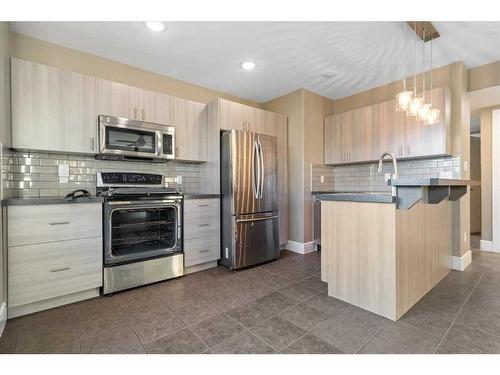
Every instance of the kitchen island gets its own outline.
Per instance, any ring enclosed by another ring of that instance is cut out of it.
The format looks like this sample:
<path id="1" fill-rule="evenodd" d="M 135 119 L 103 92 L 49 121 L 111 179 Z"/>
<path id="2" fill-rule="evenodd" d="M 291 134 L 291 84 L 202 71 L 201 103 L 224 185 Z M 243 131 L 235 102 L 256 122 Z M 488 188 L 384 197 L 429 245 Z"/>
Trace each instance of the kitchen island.
<path id="1" fill-rule="evenodd" d="M 321 278 L 328 283 L 328 294 L 334 297 L 393 320 L 397 320 L 444 277 L 450 272 L 452 255 L 452 205 L 467 192 L 467 186 L 476 183 L 462 180 L 424 179 L 405 180 L 397 179 L 388 182 L 395 188 L 393 193 L 349 193 L 319 194 L 315 197 L 321 201 L 321 231 L 322 235 Z"/>

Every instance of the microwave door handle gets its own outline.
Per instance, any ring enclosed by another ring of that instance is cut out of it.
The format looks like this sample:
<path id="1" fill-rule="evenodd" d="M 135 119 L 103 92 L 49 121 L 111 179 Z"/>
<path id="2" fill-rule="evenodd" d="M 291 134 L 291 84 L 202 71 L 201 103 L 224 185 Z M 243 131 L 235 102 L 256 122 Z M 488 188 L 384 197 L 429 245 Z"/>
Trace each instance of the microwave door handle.
<path id="1" fill-rule="evenodd" d="M 259 136 L 259 145 L 260 157 L 259 155 L 260 163 L 260 173 L 261 177 L 260 192 L 260 196 L 261 200 L 263 198 L 264 182 L 265 175 L 264 170 L 264 157 L 262 145 Z"/>

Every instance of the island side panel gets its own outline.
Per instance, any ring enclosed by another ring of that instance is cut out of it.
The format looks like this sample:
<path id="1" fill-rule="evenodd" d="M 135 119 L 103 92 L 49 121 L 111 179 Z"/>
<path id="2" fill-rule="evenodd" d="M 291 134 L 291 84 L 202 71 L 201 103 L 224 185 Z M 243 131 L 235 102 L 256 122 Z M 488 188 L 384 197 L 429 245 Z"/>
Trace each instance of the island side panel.
<path id="1" fill-rule="evenodd" d="M 420 202 L 408 210 L 396 210 L 396 256 L 397 274 L 396 278 L 397 298 L 397 315 L 398 319 L 450 272 L 452 251 L 451 244 L 451 201 L 445 200 L 437 204 L 427 204 Z"/>
<path id="2" fill-rule="evenodd" d="M 328 295 L 391 319 L 396 320 L 396 253 L 395 204 L 356 202 L 322 201 L 322 261 L 326 262 L 322 270 L 327 274 L 323 277 L 328 284 Z"/>

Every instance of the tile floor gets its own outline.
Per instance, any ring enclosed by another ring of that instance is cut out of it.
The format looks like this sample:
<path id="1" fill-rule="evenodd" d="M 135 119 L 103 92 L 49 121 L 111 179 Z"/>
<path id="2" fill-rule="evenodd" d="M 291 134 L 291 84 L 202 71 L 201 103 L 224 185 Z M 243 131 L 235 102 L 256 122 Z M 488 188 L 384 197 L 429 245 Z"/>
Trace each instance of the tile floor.
<path id="1" fill-rule="evenodd" d="M 474 252 L 472 265 L 463 272 L 453 271 L 414 307 L 396 323 L 328 296 L 325 283 L 320 281 L 320 255 L 315 253 L 302 256 L 284 250 L 279 260 L 257 267 L 239 272 L 231 272 L 221 267 L 172 280 L 116 294 L 110 297 L 102 297 L 10 320 L 0 341 L 0 353 L 332 353 L 500 353 L 500 254 L 481 252 Z"/>

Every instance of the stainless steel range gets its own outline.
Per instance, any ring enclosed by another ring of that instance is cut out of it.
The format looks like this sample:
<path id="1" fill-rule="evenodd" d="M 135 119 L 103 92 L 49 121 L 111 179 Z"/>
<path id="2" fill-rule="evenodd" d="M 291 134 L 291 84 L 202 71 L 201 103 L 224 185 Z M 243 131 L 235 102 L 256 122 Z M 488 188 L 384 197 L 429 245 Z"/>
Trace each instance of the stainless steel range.
<path id="1" fill-rule="evenodd" d="M 97 174 L 97 194 L 104 197 L 103 216 L 104 258 L 104 294 L 110 293 L 183 275 L 183 232 L 182 228 L 183 218 L 183 196 L 180 189 L 165 188 L 163 176 L 154 174 L 119 172 L 103 172 Z"/>

